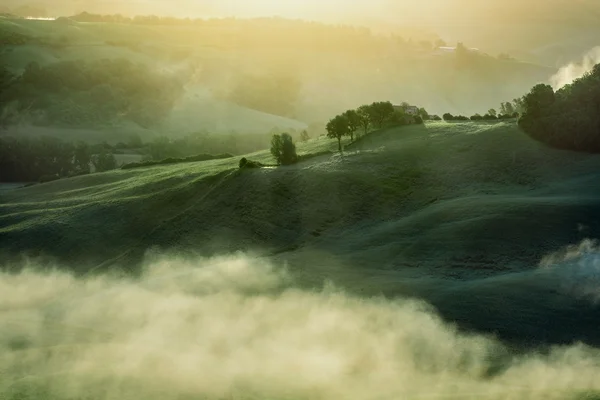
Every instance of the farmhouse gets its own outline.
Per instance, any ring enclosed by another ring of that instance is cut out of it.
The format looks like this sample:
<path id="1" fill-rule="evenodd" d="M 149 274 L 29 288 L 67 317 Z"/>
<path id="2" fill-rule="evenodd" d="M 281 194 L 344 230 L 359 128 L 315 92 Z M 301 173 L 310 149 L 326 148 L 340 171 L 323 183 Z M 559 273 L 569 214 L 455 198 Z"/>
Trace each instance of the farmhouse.
<path id="1" fill-rule="evenodd" d="M 393 106 L 395 111 L 401 111 L 405 114 L 415 116 L 419 115 L 419 108 L 415 106 L 405 105 L 395 105 Z"/>

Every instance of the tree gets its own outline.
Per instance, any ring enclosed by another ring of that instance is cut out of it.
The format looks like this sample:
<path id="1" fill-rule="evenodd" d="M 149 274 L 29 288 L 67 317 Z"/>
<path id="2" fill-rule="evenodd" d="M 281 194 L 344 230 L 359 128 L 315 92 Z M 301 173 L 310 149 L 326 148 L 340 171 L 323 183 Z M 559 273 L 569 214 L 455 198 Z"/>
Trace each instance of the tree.
<path id="1" fill-rule="evenodd" d="M 356 110 L 347 110 L 343 115 L 346 119 L 348 122 L 348 133 L 350 136 L 352 143 L 354 140 L 354 135 L 357 130 L 361 127 L 361 118 L 357 112 Z"/>
<path id="2" fill-rule="evenodd" d="M 369 107 L 368 105 L 364 105 L 359 107 L 356 111 L 359 118 L 361 128 L 364 130 L 364 134 L 365 136 L 368 132 L 370 125 L 370 114 Z"/>
<path id="3" fill-rule="evenodd" d="M 448 113 L 444 113 L 442 117 L 444 121 L 450 121 L 454 119 L 454 116 L 452 114 Z"/>
<path id="4" fill-rule="evenodd" d="M 74 155 L 74 162 L 75 168 L 83 172 L 89 172 L 90 168 L 91 157 L 89 145 L 84 142 L 80 142 L 75 146 Z"/>
<path id="5" fill-rule="evenodd" d="M 497 116 L 497 112 L 496 110 L 492 108 L 493 109 L 489 109 L 488 111 L 488 115 L 496 117 Z"/>
<path id="6" fill-rule="evenodd" d="M 419 115 L 422 119 L 423 120 L 428 120 L 430 116 L 429 115 L 425 108 L 420 108 L 419 111 Z"/>
<path id="7" fill-rule="evenodd" d="M 300 140 L 303 142 L 305 142 L 309 140 L 309 135 L 307 131 L 308 130 L 303 130 L 300 135 Z"/>
<path id="8" fill-rule="evenodd" d="M 292 138 L 288 133 L 283 133 L 280 135 L 276 134 L 272 136 L 271 143 L 271 153 L 276 160 L 279 165 L 290 165 L 296 163 L 298 159 L 296 152 L 296 148 Z"/>
<path id="9" fill-rule="evenodd" d="M 502 104 L 501 102 L 500 110 L 501 114 L 512 116 L 513 115 L 515 111 L 513 106 L 511 102 L 503 102 Z"/>
<path id="10" fill-rule="evenodd" d="M 525 112 L 535 117 L 542 115 L 546 110 L 550 108 L 555 101 L 555 94 L 553 89 L 550 85 L 544 84 L 538 84 L 531 89 L 530 93 L 524 96 L 524 104 Z"/>
<path id="11" fill-rule="evenodd" d="M 515 98 L 514 100 L 513 98 L 512 104 L 515 112 L 519 114 L 522 114 L 524 111 L 524 98 Z"/>
<path id="12" fill-rule="evenodd" d="M 376 102 L 372 103 L 369 107 L 369 112 L 370 120 L 371 124 L 379 128 L 382 128 L 384 123 L 394 112 L 394 108 L 391 102 L 387 101 L 385 102 Z"/>
<path id="13" fill-rule="evenodd" d="M 342 151 L 341 140 L 343 136 L 349 135 L 349 125 L 347 119 L 344 115 L 339 115 L 329 121 L 326 127 L 327 132 L 327 137 L 337 139 L 338 141 L 338 147 L 341 154 Z"/>
<path id="14" fill-rule="evenodd" d="M 92 162 L 97 172 L 103 172 L 115 169 L 116 167 L 116 160 L 113 154 L 108 152 L 103 148 L 100 153 L 92 157 Z"/>

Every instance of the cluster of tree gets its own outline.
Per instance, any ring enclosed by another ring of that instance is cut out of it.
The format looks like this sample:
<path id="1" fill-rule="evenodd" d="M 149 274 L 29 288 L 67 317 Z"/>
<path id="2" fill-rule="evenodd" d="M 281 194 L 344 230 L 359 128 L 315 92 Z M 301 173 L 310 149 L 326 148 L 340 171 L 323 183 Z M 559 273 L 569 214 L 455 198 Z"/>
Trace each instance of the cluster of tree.
<path id="1" fill-rule="evenodd" d="M 0 182 L 28 182 L 41 180 L 46 181 L 51 179 L 89 173 L 92 164 L 97 172 L 107 171 L 117 167 L 114 155 L 102 144 L 91 146 L 82 142 L 74 144 L 50 137 L 28 138 L 16 138 L 9 136 L 0 136 Z"/>
<path id="2" fill-rule="evenodd" d="M 390 101 L 377 102 L 367 105 L 363 105 L 353 110 L 348 110 L 343 113 L 336 116 L 327 123 L 326 128 L 328 138 L 338 139 L 338 146 L 340 153 L 342 150 L 341 143 L 341 139 L 346 136 L 350 137 L 353 142 L 357 134 L 367 135 L 372 129 L 381 129 L 385 127 L 405 125 L 415 123 L 422 123 L 424 119 L 429 119 L 429 116 L 425 109 L 421 108 L 417 116 L 408 115 L 405 111 L 409 105 L 403 102 L 401 107 L 394 107 Z"/>
<path id="3" fill-rule="evenodd" d="M 572 83 L 565 86 L 555 92 L 551 86 L 544 84 L 539 84 L 533 87 L 530 92 L 522 98 L 524 111 L 519 120 L 519 126 L 532 137 L 553 147 L 586 152 L 600 152 L 600 63 L 589 72 Z"/>
<path id="4" fill-rule="evenodd" d="M 86 62 L 81 60 L 59 62 L 42 66 L 34 62 L 29 64 L 21 75 L 14 75 L 5 68 L 0 68 L 0 83 L 3 89 L 0 95 L 0 106 L 11 109 L 11 113 L 4 111 L 3 124 L 9 124 L 19 118 L 25 117 L 38 124 L 60 124 L 73 126 L 107 124 L 120 120 L 130 120 L 144 127 L 156 126 L 170 112 L 175 102 L 183 92 L 183 86 L 177 77 L 161 74 L 141 64 L 135 64 L 125 59 L 106 59 L 93 62 Z"/>
<path id="5" fill-rule="evenodd" d="M 482 115 L 477 113 L 469 117 L 462 115 L 458 115 L 456 116 L 446 112 L 443 116 L 443 121 L 489 121 L 511 119 L 516 118 L 520 115 L 512 109 L 502 108 L 503 112 L 499 113 L 494 109 L 490 109 L 486 114 Z M 512 113 L 507 113 L 508 109 L 512 111 Z"/>

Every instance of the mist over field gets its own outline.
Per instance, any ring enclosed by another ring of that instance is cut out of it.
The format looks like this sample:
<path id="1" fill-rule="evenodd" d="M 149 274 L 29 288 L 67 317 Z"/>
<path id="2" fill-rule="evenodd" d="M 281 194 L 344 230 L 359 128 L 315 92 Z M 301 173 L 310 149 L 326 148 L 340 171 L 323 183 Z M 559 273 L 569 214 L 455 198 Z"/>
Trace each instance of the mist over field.
<path id="1" fill-rule="evenodd" d="M 328 284 L 321 290 L 298 289 L 284 265 L 275 265 L 243 253 L 225 257 L 184 259 L 176 256 L 154 256 L 147 262 L 142 277 L 127 279 L 105 276 L 77 278 L 60 271 L 37 272 L 34 264 L 18 274 L 3 274 L 1 280 L 0 368 L 3 374 L 0 393 L 3 399 L 41 398 L 54 400 L 84 397 L 110 400 L 114 399 L 247 398 L 310 398 L 387 399 L 404 398 L 575 399 L 600 388 L 600 351 L 581 345 L 561 346 L 542 353 L 517 354 L 491 337 L 462 333 L 440 319 L 429 305 L 415 300 L 358 297 Z M 590 268 L 588 258 L 598 255 L 579 253 L 568 256 L 568 264 L 544 266 L 559 289 L 572 273 L 581 285 L 587 284 L 581 270 Z M 583 286 L 571 293 L 575 296 L 586 294 Z"/>
<path id="2" fill-rule="evenodd" d="M 600 2 L 593 0 L 434 0 L 423 2 L 384 0 L 198 0 L 5 0 L 0 9 L 0 400 L 377 399 L 600 399 L 600 121 Z"/>

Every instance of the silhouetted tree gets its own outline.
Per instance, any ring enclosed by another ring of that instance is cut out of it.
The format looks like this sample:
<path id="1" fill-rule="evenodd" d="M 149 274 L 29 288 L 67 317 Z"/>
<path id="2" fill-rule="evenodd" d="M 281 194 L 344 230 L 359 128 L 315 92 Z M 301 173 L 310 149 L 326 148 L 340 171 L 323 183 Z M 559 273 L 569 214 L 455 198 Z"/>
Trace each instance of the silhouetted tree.
<path id="1" fill-rule="evenodd" d="M 327 132 L 327 137 L 337 139 L 338 141 L 338 148 L 341 154 L 342 150 L 341 141 L 342 137 L 349 135 L 349 126 L 348 121 L 346 117 L 342 115 L 339 115 L 329 121 L 326 127 Z"/>
<path id="2" fill-rule="evenodd" d="M 524 104 L 525 112 L 533 116 L 538 116 L 544 113 L 544 111 L 551 107 L 555 100 L 555 94 L 553 89 L 550 85 L 544 84 L 535 85 L 530 92 L 524 96 Z"/>
<path id="3" fill-rule="evenodd" d="M 494 116 L 494 118 L 497 114 L 497 111 L 496 110 L 492 108 L 493 109 L 489 109 L 488 112 L 488 113 L 490 116 Z"/>
<path id="4" fill-rule="evenodd" d="M 354 135 L 357 130 L 361 127 L 361 118 L 357 112 L 356 110 L 347 110 L 343 115 L 346 119 L 348 122 L 348 133 L 351 139 L 351 141 L 354 141 Z"/>
<path id="5" fill-rule="evenodd" d="M 385 102 L 375 102 L 370 105 L 368 109 L 369 111 L 370 123 L 378 128 L 382 128 L 385 121 L 389 119 L 394 112 L 394 108 L 391 102 L 387 101 Z"/>
<path id="6" fill-rule="evenodd" d="M 367 134 L 371 123 L 370 120 L 370 115 L 369 106 L 367 105 L 362 105 L 364 106 L 360 106 L 357 110 L 357 114 L 359 118 L 361 128 L 363 129 L 364 135 L 366 135 Z"/>
<path id="7" fill-rule="evenodd" d="M 279 165 L 290 165 L 296 163 L 298 159 L 296 152 L 296 148 L 292 138 L 288 133 L 283 133 L 280 135 L 276 134 L 272 136 L 271 143 L 271 153 L 276 160 Z"/>

